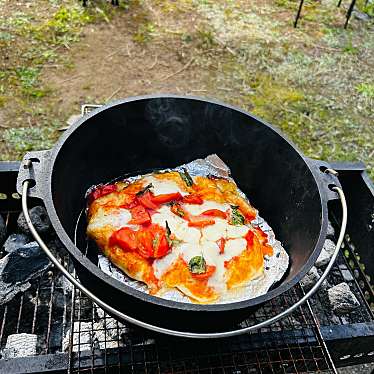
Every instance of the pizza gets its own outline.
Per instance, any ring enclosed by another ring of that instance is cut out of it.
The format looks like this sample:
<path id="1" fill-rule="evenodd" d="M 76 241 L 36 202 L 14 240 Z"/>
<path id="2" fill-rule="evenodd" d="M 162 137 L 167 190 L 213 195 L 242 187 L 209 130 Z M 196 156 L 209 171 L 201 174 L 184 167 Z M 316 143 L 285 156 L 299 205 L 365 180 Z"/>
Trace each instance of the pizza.
<path id="1" fill-rule="evenodd" d="M 87 209 L 88 221 L 87 234 L 98 246 L 106 257 L 131 278 L 146 284 L 150 294 L 162 297 L 166 291 L 177 290 L 195 303 L 215 303 L 227 294 L 262 276 L 264 269 L 264 257 L 273 255 L 273 248 L 268 242 L 267 236 L 260 228 L 253 224 L 257 213 L 240 191 L 232 179 L 208 175 L 199 175 L 191 176 L 185 167 L 180 169 L 156 172 L 110 184 L 97 186 L 89 191 Z"/>

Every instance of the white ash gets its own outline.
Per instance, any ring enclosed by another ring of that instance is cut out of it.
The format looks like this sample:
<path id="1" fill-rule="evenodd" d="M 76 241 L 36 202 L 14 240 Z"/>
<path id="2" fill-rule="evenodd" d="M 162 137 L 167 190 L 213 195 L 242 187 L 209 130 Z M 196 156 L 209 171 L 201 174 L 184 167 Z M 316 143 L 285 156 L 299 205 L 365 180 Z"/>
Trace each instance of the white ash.
<path id="1" fill-rule="evenodd" d="M 36 355 L 37 339 L 37 335 L 33 334 L 19 333 L 21 334 L 12 334 L 7 337 L 6 345 L 2 353 L 4 359 L 8 359 L 20 357 L 32 356 Z"/>
<path id="2" fill-rule="evenodd" d="M 260 227 L 268 235 L 268 242 L 273 248 L 273 256 L 265 256 L 264 271 L 263 275 L 259 278 L 251 281 L 245 286 L 235 291 L 220 299 L 216 304 L 221 304 L 241 301 L 256 297 L 265 294 L 273 284 L 280 280 L 288 269 L 289 263 L 289 256 L 279 241 L 275 239 L 275 235 L 272 229 L 263 218 L 258 215 L 251 223 Z M 230 177 L 230 171 L 227 165 L 216 155 L 210 155 L 203 159 L 198 159 L 174 169 L 164 169 L 166 171 L 187 169 L 188 173 L 192 176 L 202 175 L 203 176 L 212 175 L 229 179 L 235 183 Z M 105 256 L 99 254 L 98 258 L 99 262 L 99 266 L 103 272 L 111 276 L 121 282 L 144 293 L 148 293 L 148 287 L 143 283 L 130 278 L 109 261 Z M 190 299 L 177 290 L 172 290 L 163 293 L 161 297 L 168 300 L 191 303 Z M 127 179 L 133 181 L 138 179 L 142 176 L 137 176 Z M 240 195 L 246 200 L 248 200 L 244 193 L 239 191 Z"/>
<path id="3" fill-rule="evenodd" d="M 310 290 L 320 278 L 320 276 L 316 267 L 313 266 L 301 281 L 301 284 L 305 290 L 306 291 Z"/>
<path id="4" fill-rule="evenodd" d="M 336 245 L 332 240 L 328 239 L 324 242 L 324 244 L 320 254 L 315 263 L 315 266 L 320 267 L 327 265 L 335 249 Z"/>
<path id="5" fill-rule="evenodd" d="M 94 305 L 95 309 L 96 312 L 100 321 L 105 327 L 107 331 L 107 335 L 112 339 L 120 339 L 122 335 L 127 333 L 128 332 L 128 328 L 121 322 L 113 318 L 108 316 L 104 310 Z"/>
<path id="6" fill-rule="evenodd" d="M 72 351 L 75 352 L 88 350 L 92 350 L 92 343 L 93 339 L 92 339 L 95 328 L 92 324 L 92 322 L 81 322 L 77 321 L 79 322 L 74 322 L 73 331 Z M 63 351 L 68 351 L 70 342 L 70 329 L 68 329 L 63 340 L 62 345 Z"/>
<path id="7" fill-rule="evenodd" d="M 352 292 L 348 284 L 343 282 L 331 288 L 327 291 L 329 300 L 332 308 L 335 313 L 339 315 L 349 313 L 355 309 L 360 305 L 356 297 Z"/>
<path id="8" fill-rule="evenodd" d="M 327 234 L 326 233 L 327 237 L 333 238 L 335 234 L 335 230 L 330 221 L 328 221 Z"/>
<path id="9" fill-rule="evenodd" d="M 121 323 L 110 317 L 105 317 L 104 311 L 99 308 L 96 308 L 100 319 L 98 322 L 74 322 L 73 331 L 73 344 L 72 348 L 73 352 L 98 349 L 104 349 L 117 348 L 123 345 L 121 335 L 127 333 L 127 328 Z M 63 351 L 67 351 L 69 347 L 70 335 L 70 329 L 68 329 L 63 340 Z"/>

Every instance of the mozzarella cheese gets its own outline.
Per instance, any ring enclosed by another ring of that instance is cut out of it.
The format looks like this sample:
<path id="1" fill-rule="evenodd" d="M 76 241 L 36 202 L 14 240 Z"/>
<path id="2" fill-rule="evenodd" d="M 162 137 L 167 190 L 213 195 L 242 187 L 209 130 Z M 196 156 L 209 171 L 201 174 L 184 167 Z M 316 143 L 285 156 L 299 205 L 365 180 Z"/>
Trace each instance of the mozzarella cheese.
<path id="1" fill-rule="evenodd" d="M 174 193 L 178 192 L 183 195 L 187 195 L 189 193 L 187 192 L 182 190 L 178 185 L 178 184 L 173 181 L 169 180 L 164 180 L 156 178 L 150 175 L 143 178 L 144 184 L 145 185 L 152 184 L 153 187 L 152 190 L 155 195 Z"/>
<path id="2" fill-rule="evenodd" d="M 100 210 L 90 221 L 87 229 L 90 231 L 100 229 L 106 226 L 110 226 L 115 229 L 119 229 L 123 227 L 129 227 L 134 229 L 138 225 L 131 225 L 127 223 L 131 220 L 131 215 L 128 209 L 117 208 L 108 211 L 104 210 Z"/>

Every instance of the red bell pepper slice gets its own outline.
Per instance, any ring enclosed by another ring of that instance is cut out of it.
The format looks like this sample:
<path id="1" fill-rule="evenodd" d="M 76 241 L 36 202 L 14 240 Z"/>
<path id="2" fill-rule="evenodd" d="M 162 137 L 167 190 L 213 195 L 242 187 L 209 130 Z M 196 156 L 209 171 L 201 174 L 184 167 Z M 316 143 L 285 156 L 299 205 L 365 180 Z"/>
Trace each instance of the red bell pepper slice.
<path id="1" fill-rule="evenodd" d="M 151 197 L 152 202 L 156 204 L 164 204 L 173 201 L 177 201 L 182 199 L 184 197 L 178 192 L 176 193 L 162 194 L 154 196 Z"/>
<path id="2" fill-rule="evenodd" d="M 158 209 L 158 205 L 153 202 L 153 194 L 149 191 L 147 191 L 140 196 L 137 197 L 137 198 L 140 204 L 146 208 L 156 210 Z"/>
<path id="3" fill-rule="evenodd" d="M 192 194 L 191 194 L 183 197 L 182 202 L 188 204 L 196 204 L 200 205 L 203 204 L 203 200 L 200 196 Z"/>
<path id="4" fill-rule="evenodd" d="M 201 214 L 205 216 L 210 216 L 217 217 L 225 219 L 227 218 L 227 214 L 224 212 L 218 209 L 212 209 L 205 211 L 201 213 Z"/>
<path id="5" fill-rule="evenodd" d="M 109 245 L 111 246 L 116 245 L 120 246 L 123 250 L 135 251 L 137 248 L 136 232 L 127 227 L 124 227 L 117 231 L 112 234 L 109 240 Z"/>
<path id="6" fill-rule="evenodd" d="M 137 248 L 137 250 L 140 255 L 145 258 L 149 258 L 153 257 L 153 240 L 152 233 L 147 229 L 141 229 L 136 232 Z"/>
<path id="7" fill-rule="evenodd" d="M 106 185 L 98 187 L 89 195 L 89 203 L 91 203 L 95 200 L 99 198 L 107 195 L 115 191 L 117 191 L 117 186 L 114 184 L 110 184 L 112 185 Z"/>
<path id="8" fill-rule="evenodd" d="M 188 226 L 191 227 L 197 227 L 202 228 L 211 225 L 215 224 L 215 220 L 210 218 L 207 218 L 199 216 L 190 216 L 189 219 Z"/>
<path id="9" fill-rule="evenodd" d="M 134 206 L 136 207 L 130 209 L 131 214 L 132 218 L 129 222 L 131 224 L 135 224 L 139 225 L 151 223 L 151 219 L 149 214 L 145 208 L 141 205 Z"/>

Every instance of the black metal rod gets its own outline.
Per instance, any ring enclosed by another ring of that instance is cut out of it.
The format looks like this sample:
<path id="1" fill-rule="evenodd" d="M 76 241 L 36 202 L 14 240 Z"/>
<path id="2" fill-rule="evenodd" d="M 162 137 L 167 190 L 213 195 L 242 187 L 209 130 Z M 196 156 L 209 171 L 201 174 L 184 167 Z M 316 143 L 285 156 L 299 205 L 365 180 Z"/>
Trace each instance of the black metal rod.
<path id="1" fill-rule="evenodd" d="M 346 17 L 345 26 L 344 24 L 344 29 L 346 29 L 348 25 L 348 23 L 351 17 L 356 1 L 357 0 L 352 0 L 352 1 L 348 10 Z"/>
<path id="2" fill-rule="evenodd" d="M 301 11 L 303 6 L 304 0 L 301 0 L 299 6 L 298 10 L 294 23 L 294 28 L 298 27 L 297 26 L 298 21 L 300 17 Z"/>
<path id="3" fill-rule="evenodd" d="M 342 2 L 342 0 L 339 0 L 338 5 L 337 3 L 337 7 L 340 7 Z"/>

